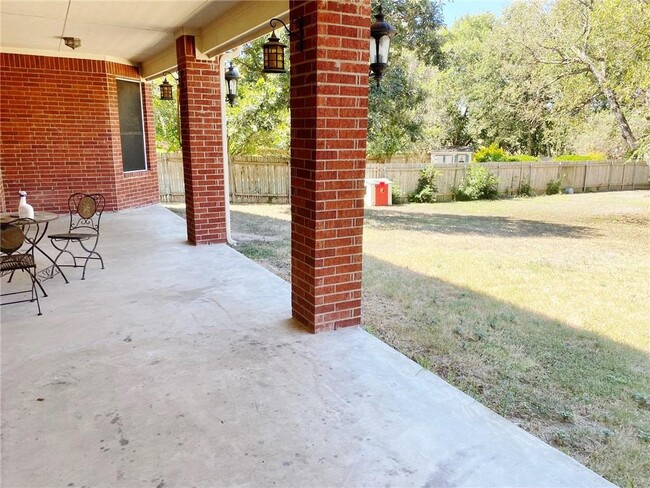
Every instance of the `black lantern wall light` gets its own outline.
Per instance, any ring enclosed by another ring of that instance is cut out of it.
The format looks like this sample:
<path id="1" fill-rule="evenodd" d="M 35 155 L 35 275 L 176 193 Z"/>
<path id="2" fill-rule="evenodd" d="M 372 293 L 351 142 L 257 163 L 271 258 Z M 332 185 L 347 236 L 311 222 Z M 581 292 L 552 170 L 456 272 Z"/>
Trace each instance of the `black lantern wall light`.
<path id="1" fill-rule="evenodd" d="M 173 85 L 167 81 L 167 75 L 171 76 L 177 83 L 179 81 L 178 77 L 175 77 L 172 73 L 168 72 L 163 73 L 164 78 L 163 82 L 159 85 L 160 93 L 160 99 L 164 101 L 170 101 L 174 100 L 173 93 Z"/>
<path id="2" fill-rule="evenodd" d="M 370 77 L 374 77 L 378 87 L 384 72 L 388 65 L 388 58 L 391 39 L 396 35 L 397 31 L 392 25 L 384 20 L 384 15 L 380 4 L 378 13 L 374 15 L 376 20 L 371 27 L 370 54 Z"/>
<path id="3" fill-rule="evenodd" d="M 224 76 L 226 83 L 226 98 L 231 106 L 233 106 L 237 96 L 238 86 L 238 82 L 240 78 L 240 74 L 234 66 L 232 62 L 230 62 L 229 68 L 225 71 Z"/>
<path id="4" fill-rule="evenodd" d="M 268 73 L 286 73 L 285 66 L 284 50 L 287 46 L 281 42 L 275 33 L 276 26 L 278 22 L 282 24 L 290 38 L 293 36 L 299 36 L 299 49 L 302 53 L 303 47 L 303 22 L 301 16 L 289 22 L 297 25 L 297 30 L 292 32 L 286 24 L 281 19 L 275 18 L 271 19 L 270 24 L 273 30 L 271 35 L 268 40 L 263 46 L 263 72 Z"/>
<path id="5" fill-rule="evenodd" d="M 375 79 L 378 87 L 388 64 L 388 58 L 391 39 L 397 34 L 396 29 L 389 23 L 385 21 L 381 4 L 375 17 L 375 21 L 371 26 L 370 32 L 371 36 L 370 45 L 370 77 Z M 273 31 L 267 42 L 263 46 L 263 55 L 264 67 L 262 71 L 266 73 L 286 73 L 284 59 L 285 44 L 281 43 L 275 32 L 277 22 L 281 23 L 290 37 L 295 35 L 299 35 L 299 49 L 303 51 L 303 25 L 302 16 L 291 21 L 297 25 L 297 30 L 292 32 L 282 20 L 275 18 L 270 21 Z"/>

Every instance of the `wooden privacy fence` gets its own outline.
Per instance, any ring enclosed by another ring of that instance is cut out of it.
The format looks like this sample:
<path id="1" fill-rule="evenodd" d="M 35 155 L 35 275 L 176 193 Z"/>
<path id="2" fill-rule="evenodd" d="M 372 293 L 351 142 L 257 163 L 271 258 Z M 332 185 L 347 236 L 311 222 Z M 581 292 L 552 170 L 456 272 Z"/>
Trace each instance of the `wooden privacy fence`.
<path id="1" fill-rule="evenodd" d="M 165 202 L 180 202 L 184 201 L 184 190 L 183 167 L 182 153 L 158 153 L 158 177 L 159 183 L 160 201 Z"/>
<path id="2" fill-rule="evenodd" d="M 285 158 L 279 158 L 255 156 L 237 156 L 231 158 L 229 171 L 230 191 L 230 198 L 232 203 L 289 203 L 290 180 L 289 161 Z"/>
<path id="3" fill-rule="evenodd" d="M 627 163 L 623 161 L 583 161 L 579 162 L 480 163 L 499 179 L 498 191 L 500 195 L 517 195 L 524 184 L 529 185 L 532 192 L 539 194 L 545 193 L 548 182 L 560 179 L 560 189 L 571 187 L 576 192 L 622 190 L 649 188 L 649 167 L 647 163 Z M 371 164 L 366 165 L 366 177 L 385 177 L 397 184 L 402 195 L 406 195 L 416 189 L 420 171 L 426 167 L 428 163 L 388 164 Z M 437 179 L 439 201 L 450 200 L 453 194 L 453 188 L 457 187 L 465 177 L 469 163 L 457 165 L 433 165 L 440 173 Z"/>
<path id="4" fill-rule="evenodd" d="M 560 180 L 560 188 L 572 187 L 575 192 L 643 189 L 649 189 L 650 168 L 647 163 L 626 163 L 622 161 L 596 161 L 586 162 L 481 163 L 499 179 L 498 191 L 500 195 L 516 195 L 526 183 L 535 194 L 544 194 L 549 181 Z M 289 203 L 290 186 L 289 160 L 282 158 L 247 156 L 236 156 L 231 159 L 229 179 L 230 185 L 230 198 L 233 203 Z M 366 169 L 366 178 L 387 178 L 397 185 L 401 194 L 406 195 L 416 189 L 420 171 L 430 163 L 420 162 L 379 163 L 367 162 Z M 159 154 L 159 176 L 161 201 L 182 201 L 184 195 L 182 169 L 182 157 L 178 154 Z M 453 188 L 458 186 L 464 178 L 470 164 L 434 164 L 440 173 L 437 179 L 438 189 L 438 201 L 451 200 Z"/>

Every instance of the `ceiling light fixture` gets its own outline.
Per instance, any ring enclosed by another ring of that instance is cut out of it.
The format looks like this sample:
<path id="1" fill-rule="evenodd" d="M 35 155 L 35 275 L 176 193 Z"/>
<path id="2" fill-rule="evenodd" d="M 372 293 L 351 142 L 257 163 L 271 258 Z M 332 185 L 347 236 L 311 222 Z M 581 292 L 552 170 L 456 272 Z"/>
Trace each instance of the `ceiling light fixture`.
<path id="1" fill-rule="evenodd" d="M 81 42 L 80 38 L 72 37 L 63 37 L 64 42 L 66 46 L 74 50 L 79 47 L 81 46 Z"/>

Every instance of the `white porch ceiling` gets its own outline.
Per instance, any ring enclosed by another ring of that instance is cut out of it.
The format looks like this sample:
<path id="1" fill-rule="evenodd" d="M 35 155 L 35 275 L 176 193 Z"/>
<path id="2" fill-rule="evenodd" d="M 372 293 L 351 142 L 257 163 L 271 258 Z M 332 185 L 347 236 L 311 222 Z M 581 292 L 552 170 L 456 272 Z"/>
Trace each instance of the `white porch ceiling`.
<path id="1" fill-rule="evenodd" d="M 198 50 L 209 56 L 214 56 L 270 31 L 268 21 L 274 17 L 287 17 L 288 0 L 173 0 L 0 0 L 0 45 L 3 52 L 111 60 L 141 66 L 145 77 L 150 77 L 175 66 L 175 38 L 182 33 L 196 35 Z M 81 39 L 82 46 L 73 51 L 64 44 L 62 37 L 76 37 Z"/>

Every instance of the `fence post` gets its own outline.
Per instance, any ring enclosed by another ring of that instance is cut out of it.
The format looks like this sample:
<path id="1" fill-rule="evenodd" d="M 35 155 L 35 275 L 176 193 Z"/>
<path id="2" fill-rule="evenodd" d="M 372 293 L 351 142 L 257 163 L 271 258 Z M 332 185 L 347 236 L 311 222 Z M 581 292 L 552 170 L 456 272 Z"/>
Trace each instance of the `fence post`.
<path id="1" fill-rule="evenodd" d="M 608 191 L 611 191 L 611 187 L 613 171 L 613 161 L 610 161 L 609 169 L 608 182 Z"/>
<path id="2" fill-rule="evenodd" d="M 622 166 L 623 167 L 621 183 L 621 190 L 624 190 L 625 172 L 626 168 L 626 164 L 624 162 Z"/>
<path id="3" fill-rule="evenodd" d="M 500 163 L 497 163 L 496 173 L 496 177 L 498 181 L 497 186 L 497 195 L 499 192 L 499 185 L 501 180 L 500 177 Z"/>
<path id="4" fill-rule="evenodd" d="M 633 166 L 632 184 L 632 190 L 635 190 L 635 183 L 636 171 L 637 163 L 635 162 Z"/>
<path id="5" fill-rule="evenodd" d="M 588 165 L 590 163 L 586 162 L 585 163 L 585 168 L 583 182 L 583 193 L 586 192 L 587 183 L 587 179 Z"/>

